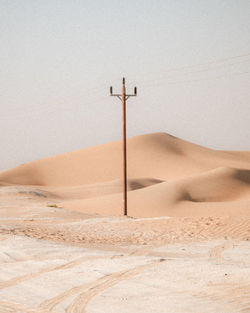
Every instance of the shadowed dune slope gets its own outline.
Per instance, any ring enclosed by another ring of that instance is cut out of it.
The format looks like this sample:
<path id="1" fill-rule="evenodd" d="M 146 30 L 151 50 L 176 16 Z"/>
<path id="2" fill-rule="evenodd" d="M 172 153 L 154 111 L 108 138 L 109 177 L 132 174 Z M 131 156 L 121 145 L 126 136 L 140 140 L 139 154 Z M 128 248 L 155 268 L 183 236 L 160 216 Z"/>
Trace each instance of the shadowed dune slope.
<path id="1" fill-rule="evenodd" d="M 55 202 L 67 200 L 80 199 L 84 199 L 98 197 L 110 194 L 122 193 L 123 189 L 123 180 L 117 180 L 87 185 L 71 186 L 37 186 L 23 185 L 3 184 L 0 188 L 0 194 L 1 200 L 6 199 L 19 199 L 28 197 L 34 200 L 39 200 L 43 199 L 44 201 Z M 130 191 L 139 189 L 163 182 L 164 181 L 151 178 L 139 178 L 137 179 L 128 179 L 127 184 L 127 190 Z"/>
<path id="2" fill-rule="evenodd" d="M 155 133 L 151 134 L 138 136 L 128 139 L 128 176 L 131 178 L 146 177 L 150 177 L 161 180 L 168 180 L 180 178 L 193 175 L 219 167 L 229 167 L 250 169 L 250 163 L 248 159 L 240 154 L 217 151 L 199 146 L 185 141 L 164 133 Z M 84 149 L 32 162 L 1 173 L 0 174 L 0 182 L 3 183 L 26 185 L 53 186 L 75 186 L 87 184 L 93 184 L 120 179 L 122 172 L 122 149 L 121 142 L 119 141 Z"/>
<path id="3" fill-rule="evenodd" d="M 99 183 L 94 184 L 90 184 L 75 186 L 44 186 L 39 187 L 45 191 L 49 190 L 51 194 L 53 194 L 54 198 L 63 199 L 84 199 L 98 197 L 105 195 L 120 193 L 123 191 L 123 180 L 119 179 L 121 180 L 117 180 Z M 164 181 L 158 179 L 150 178 L 140 178 L 136 179 L 128 179 L 127 184 L 127 190 L 130 191 L 139 189 L 147 187 L 156 184 L 162 183 Z"/>
<path id="4" fill-rule="evenodd" d="M 220 168 L 185 178 L 156 184 L 140 189 L 129 192 L 128 197 L 129 215 L 135 217 L 175 216 L 250 216 L 250 170 L 226 168 Z M 121 194 L 112 194 L 105 196 L 83 200 L 77 200 L 61 203 L 64 208 L 88 213 L 93 212 L 104 214 L 120 215 L 122 211 Z"/>

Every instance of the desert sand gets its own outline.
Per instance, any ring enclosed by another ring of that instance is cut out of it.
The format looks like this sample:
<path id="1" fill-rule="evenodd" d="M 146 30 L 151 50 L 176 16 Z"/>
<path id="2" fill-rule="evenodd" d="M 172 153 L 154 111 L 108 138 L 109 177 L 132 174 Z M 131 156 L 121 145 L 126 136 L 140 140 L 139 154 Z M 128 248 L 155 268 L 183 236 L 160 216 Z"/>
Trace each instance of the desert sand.
<path id="1" fill-rule="evenodd" d="M 0 312 L 40 312 L 135 313 L 148 312 L 165 313 L 189 312 L 206 313 L 231 313 L 250 312 L 250 151 L 218 151 L 199 146 L 164 133 L 157 133 L 128 138 L 128 217 L 122 217 L 122 157 L 121 142 L 114 142 L 32 162 L 0 173 L 0 243 Z"/>

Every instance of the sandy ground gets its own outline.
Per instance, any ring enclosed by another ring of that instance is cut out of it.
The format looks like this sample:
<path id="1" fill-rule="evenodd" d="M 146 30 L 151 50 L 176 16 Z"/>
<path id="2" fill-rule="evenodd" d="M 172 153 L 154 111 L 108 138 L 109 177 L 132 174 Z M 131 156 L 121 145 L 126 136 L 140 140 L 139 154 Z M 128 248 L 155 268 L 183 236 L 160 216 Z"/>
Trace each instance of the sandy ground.
<path id="1" fill-rule="evenodd" d="M 9 199 L 9 209 L 6 211 L 6 203 L 1 205 L 0 252 L 0 312 L 47 312 L 126 313 L 149 313 L 153 312 L 162 313 L 210 312 L 231 313 L 250 312 L 250 218 L 176 217 L 144 218 L 102 217 L 95 215 L 86 215 L 62 209 L 48 207 L 29 196 L 28 199 L 22 193 L 19 200 L 17 195 L 12 204 Z M 14 213 L 19 211 L 20 215 Z"/>
<path id="2" fill-rule="evenodd" d="M 119 312 L 200 312 L 218 312 L 223 313 L 250 312 L 250 294 L 249 265 L 250 251 L 248 242 L 228 240 L 215 240 L 196 243 L 163 245 L 156 247 L 118 247 L 111 248 L 77 246 L 13 235 L 3 235 L 1 239 L 1 257 L 0 312 L 90 312 L 94 313 Z"/>
<path id="3" fill-rule="evenodd" d="M 18 312 L 91 313 L 216 313 L 250 313 L 250 152 L 234 152 L 216 151 L 191 144 L 166 134 L 150 134 L 129 139 L 128 217 L 122 217 L 122 189 L 120 160 L 121 151 L 119 142 L 86 149 L 34 162 L 0 173 L 0 313 Z"/>

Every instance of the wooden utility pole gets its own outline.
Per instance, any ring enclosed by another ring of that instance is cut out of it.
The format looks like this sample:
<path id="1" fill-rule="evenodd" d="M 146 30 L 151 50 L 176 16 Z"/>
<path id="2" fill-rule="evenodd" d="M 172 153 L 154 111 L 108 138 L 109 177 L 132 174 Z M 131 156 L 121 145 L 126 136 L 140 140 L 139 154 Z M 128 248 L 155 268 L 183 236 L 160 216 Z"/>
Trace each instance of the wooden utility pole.
<path id="1" fill-rule="evenodd" d="M 127 154 L 126 133 L 126 101 L 129 97 L 136 96 L 137 96 L 137 89 L 138 88 L 134 87 L 134 94 L 126 94 L 125 79 L 126 78 L 123 78 L 122 83 L 122 93 L 120 94 L 113 94 L 113 89 L 111 85 L 110 90 L 110 95 L 118 97 L 122 102 L 122 116 L 123 120 L 122 124 L 123 144 L 123 213 L 126 217 L 127 215 Z"/>

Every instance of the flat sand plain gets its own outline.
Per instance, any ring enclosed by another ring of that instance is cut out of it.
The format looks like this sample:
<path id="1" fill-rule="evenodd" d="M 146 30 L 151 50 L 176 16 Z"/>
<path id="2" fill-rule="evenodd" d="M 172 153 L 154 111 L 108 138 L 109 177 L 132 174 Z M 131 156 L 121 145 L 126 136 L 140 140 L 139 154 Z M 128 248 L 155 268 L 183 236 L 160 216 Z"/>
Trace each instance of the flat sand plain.
<path id="1" fill-rule="evenodd" d="M 0 312 L 33 312 L 142 313 L 184 313 L 188 312 L 201 313 L 231 313 L 250 312 L 250 152 L 216 151 L 195 145 L 163 133 L 132 137 L 128 142 L 129 172 L 128 217 L 121 216 L 122 211 L 121 154 L 121 144 L 117 142 L 78 151 L 34 162 L 0 173 Z"/>

